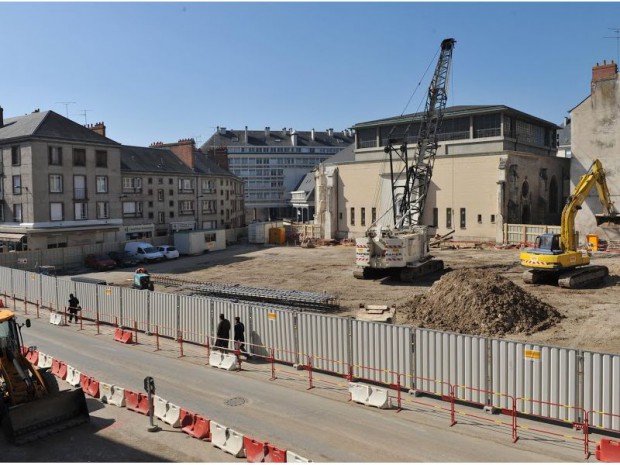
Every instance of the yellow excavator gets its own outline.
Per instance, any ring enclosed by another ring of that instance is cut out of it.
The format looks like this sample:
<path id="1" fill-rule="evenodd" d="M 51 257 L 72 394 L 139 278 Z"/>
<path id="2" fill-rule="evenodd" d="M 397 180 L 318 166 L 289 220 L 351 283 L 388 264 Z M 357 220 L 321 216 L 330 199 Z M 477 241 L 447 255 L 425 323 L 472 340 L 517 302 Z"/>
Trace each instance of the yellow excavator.
<path id="1" fill-rule="evenodd" d="M 34 347 L 22 350 L 21 328 L 25 325 L 17 323 L 14 312 L 6 308 L 0 308 L 0 425 L 11 442 L 18 444 L 29 442 L 75 425 L 88 422 L 90 419 L 85 397 L 81 388 L 60 391 L 56 377 L 46 369 L 35 367 L 25 356 L 23 352 L 36 350 Z M 25 326 L 30 327 L 30 320 L 26 319 Z"/>
<path id="2" fill-rule="evenodd" d="M 581 177 L 573 193 L 568 199 L 562 212 L 560 234 L 544 234 L 536 237 L 534 248 L 528 249 L 520 253 L 520 264 L 528 268 L 523 275 L 524 282 L 530 284 L 555 283 L 564 288 L 581 288 L 596 285 L 604 281 L 610 272 L 607 267 L 590 265 L 590 254 L 585 250 L 578 250 L 578 236 L 575 230 L 575 216 L 595 185 L 605 214 L 595 214 L 597 224 L 603 228 L 612 228 L 617 230 L 617 226 L 620 222 L 620 217 L 611 200 L 602 163 L 597 159 L 592 164 L 587 173 Z"/>

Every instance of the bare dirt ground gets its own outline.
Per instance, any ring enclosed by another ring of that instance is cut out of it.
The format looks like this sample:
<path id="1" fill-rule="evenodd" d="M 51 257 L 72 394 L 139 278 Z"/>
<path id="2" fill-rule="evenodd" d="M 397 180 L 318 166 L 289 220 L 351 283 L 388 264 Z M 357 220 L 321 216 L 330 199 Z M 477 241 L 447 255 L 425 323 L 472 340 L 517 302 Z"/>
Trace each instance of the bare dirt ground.
<path id="1" fill-rule="evenodd" d="M 386 278 L 375 280 L 358 280 L 353 277 L 355 246 L 325 246 L 308 249 L 292 246 L 264 246 L 240 245 L 230 247 L 226 250 L 149 266 L 150 272 L 206 282 L 233 283 L 248 286 L 321 292 L 336 296 L 342 308 L 340 315 L 353 315 L 360 304 L 395 304 L 397 309 L 396 322 L 412 322 L 403 316 L 405 308 L 416 295 L 427 295 L 434 282 L 447 273 L 468 268 L 479 268 L 511 280 L 527 294 L 553 307 L 564 317 L 546 329 L 533 332 L 528 327 L 519 332 L 519 328 L 503 336 L 509 339 L 602 352 L 620 353 L 620 313 L 619 309 L 620 285 L 620 254 L 599 253 L 592 256 L 592 264 L 607 265 L 611 274 L 605 284 L 596 289 L 570 290 L 547 285 L 527 285 L 522 282 L 521 275 L 524 269 L 518 263 L 519 250 L 513 249 L 503 250 L 492 248 L 433 249 L 432 255 L 443 260 L 446 268 L 442 274 L 426 277 L 413 284 L 406 284 Z M 130 270 L 106 273 L 108 282 L 127 286 L 132 274 Z M 523 295 L 512 287 L 514 295 L 504 300 L 523 300 Z M 450 311 L 458 315 L 459 302 L 452 299 Z M 155 289 L 170 292 L 174 289 Z M 102 273 L 92 274 L 101 277 Z"/>

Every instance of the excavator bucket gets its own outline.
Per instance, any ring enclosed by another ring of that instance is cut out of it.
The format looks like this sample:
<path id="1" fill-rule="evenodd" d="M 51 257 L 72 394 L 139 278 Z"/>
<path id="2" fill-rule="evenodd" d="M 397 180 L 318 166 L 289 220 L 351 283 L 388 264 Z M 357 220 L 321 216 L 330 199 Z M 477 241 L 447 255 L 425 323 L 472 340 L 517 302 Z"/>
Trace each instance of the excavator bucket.
<path id="1" fill-rule="evenodd" d="M 618 226 L 620 226 L 620 215 L 615 215 L 595 214 L 597 225 L 603 228 L 603 229 L 608 228 L 617 229 Z"/>
<path id="2" fill-rule="evenodd" d="M 10 441 L 16 444 L 23 444 L 71 427 L 90 421 L 88 409 L 84 393 L 80 387 L 55 393 L 37 400 L 9 407 L 2 421 L 5 432 Z"/>

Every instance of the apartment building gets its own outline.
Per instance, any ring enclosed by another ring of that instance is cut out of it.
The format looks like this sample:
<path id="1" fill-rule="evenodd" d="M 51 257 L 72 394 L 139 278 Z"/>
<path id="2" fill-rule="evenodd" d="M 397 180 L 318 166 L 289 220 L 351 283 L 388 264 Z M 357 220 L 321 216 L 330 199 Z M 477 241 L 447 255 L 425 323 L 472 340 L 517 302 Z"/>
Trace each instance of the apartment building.
<path id="1" fill-rule="evenodd" d="M 178 231 L 201 229 L 224 229 L 241 227 L 244 223 L 243 210 L 243 184 L 241 180 L 211 160 L 203 153 L 197 150 L 192 139 L 181 139 L 177 143 L 165 144 L 159 141 L 148 147 L 121 146 L 122 211 L 124 239 L 147 239 L 154 236 L 166 236 Z"/>
<path id="2" fill-rule="evenodd" d="M 439 233 L 444 234 L 454 230 L 454 238 L 462 240 L 502 240 L 504 223 L 541 224 L 559 224 L 563 203 L 568 194 L 569 159 L 557 157 L 556 140 L 557 125 L 503 105 L 449 107 L 445 111 L 433 173 L 422 223 L 436 226 Z M 374 222 L 390 226 L 393 221 L 391 212 L 392 196 L 389 158 L 384 151 L 388 138 L 406 142 L 413 154 L 422 114 L 419 113 L 355 124 L 354 160 L 323 164 L 316 173 L 317 219 L 326 238 L 360 238 Z M 399 173 L 401 165 L 397 164 L 395 173 Z"/>
<path id="3" fill-rule="evenodd" d="M 5 118 L 0 107 L 0 167 L 2 174 L 0 189 L 0 244 L 2 251 L 43 249 L 92 244 L 114 240 L 122 224 L 119 200 L 120 190 L 120 144 L 105 136 L 105 127 L 101 122 L 87 128 L 52 111 L 36 111 L 23 116 Z"/>
<path id="4" fill-rule="evenodd" d="M 215 151 L 226 151 L 229 168 L 233 174 L 242 178 L 245 184 L 245 212 L 247 221 L 283 218 L 296 218 L 298 209 L 291 204 L 291 192 L 298 186 L 305 175 L 319 164 L 354 141 L 354 137 L 351 131 L 335 132 L 331 129 L 324 131 L 298 131 L 290 128 L 274 131 L 267 127 L 263 130 L 237 130 L 218 127 L 216 131 L 201 148 L 202 152 Z"/>

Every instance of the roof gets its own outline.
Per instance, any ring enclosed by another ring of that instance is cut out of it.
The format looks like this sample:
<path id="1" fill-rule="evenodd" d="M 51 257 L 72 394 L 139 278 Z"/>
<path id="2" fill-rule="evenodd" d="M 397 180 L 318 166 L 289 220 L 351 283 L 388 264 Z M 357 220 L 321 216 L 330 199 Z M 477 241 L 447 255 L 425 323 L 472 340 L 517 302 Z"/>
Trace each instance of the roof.
<path id="1" fill-rule="evenodd" d="M 309 192 L 314 189 L 315 183 L 314 171 L 310 171 L 302 178 L 300 182 L 294 190 L 295 191 L 302 191 Z"/>
<path id="2" fill-rule="evenodd" d="M 504 105 L 463 105 L 457 106 L 447 107 L 444 112 L 444 119 L 449 118 L 456 118 L 462 116 L 478 115 L 498 112 L 502 111 L 522 116 L 530 120 L 536 121 L 552 127 L 557 128 L 556 124 L 536 117 Z M 419 120 L 423 117 L 423 112 L 419 112 L 410 114 L 358 123 L 353 126 L 354 130 L 369 127 L 374 127 L 379 125 L 390 124 L 409 123 L 412 119 Z"/>
<path id="3" fill-rule="evenodd" d="M 202 174 L 209 175 L 228 176 L 237 177 L 236 175 L 218 165 L 215 161 L 207 157 L 205 153 L 197 149 L 194 153 L 195 172 Z"/>
<path id="4" fill-rule="evenodd" d="M 193 170 L 186 165 L 170 150 L 163 148 L 128 146 L 123 145 L 121 148 L 121 170 L 145 172 L 170 173 L 179 174 L 193 174 Z"/>
<path id="5" fill-rule="evenodd" d="M 334 164 L 345 162 L 350 162 L 355 161 L 355 144 L 351 143 L 341 151 L 335 154 L 323 162 L 325 165 Z"/>
<path id="6" fill-rule="evenodd" d="M 567 146 L 571 146 L 571 121 L 569 118 L 566 123 L 567 124 L 562 125 L 557 132 L 558 136 L 558 147 Z"/>
<path id="7" fill-rule="evenodd" d="M 220 128 L 201 146 L 201 150 L 205 151 L 211 147 L 217 147 L 233 145 L 236 146 L 260 146 L 293 147 L 292 142 L 292 134 L 296 134 L 297 140 L 295 147 L 343 147 L 354 141 L 354 136 L 350 133 L 331 131 L 331 136 L 328 131 L 314 131 L 314 140 L 312 137 L 312 131 L 295 131 L 286 129 L 278 130 L 269 130 L 268 135 L 266 130 L 247 130 L 247 142 L 246 140 L 246 129 L 237 130 Z"/>
<path id="8" fill-rule="evenodd" d="M 36 138 L 62 140 L 66 141 L 90 143 L 102 145 L 119 145 L 119 143 L 56 113 L 52 111 L 47 111 L 43 112 L 35 111 L 35 112 L 22 116 L 4 119 L 4 124 L 0 129 L 0 142 Z"/>

